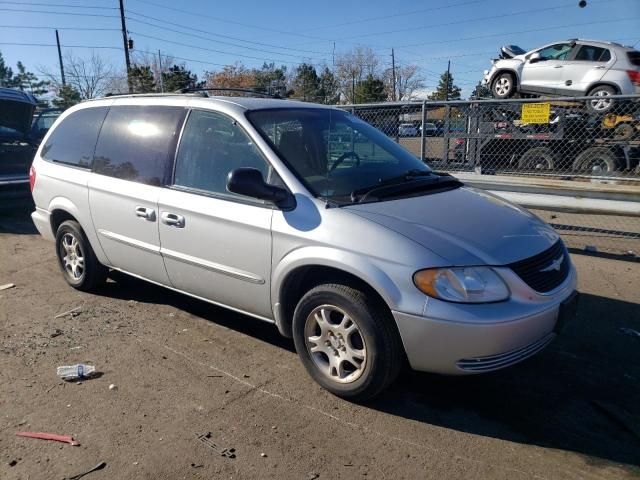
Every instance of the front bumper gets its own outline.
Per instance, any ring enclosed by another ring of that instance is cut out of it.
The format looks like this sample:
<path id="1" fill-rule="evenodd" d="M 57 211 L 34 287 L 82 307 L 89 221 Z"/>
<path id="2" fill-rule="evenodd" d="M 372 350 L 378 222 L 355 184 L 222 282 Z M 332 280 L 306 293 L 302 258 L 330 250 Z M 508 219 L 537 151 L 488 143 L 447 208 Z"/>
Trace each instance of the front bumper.
<path id="1" fill-rule="evenodd" d="M 555 338 L 561 304 L 572 296 L 576 288 L 576 275 L 573 266 L 569 277 L 552 295 L 528 294 L 523 298 L 523 292 L 512 292 L 512 300 L 493 304 L 457 304 L 438 301 L 431 317 L 428 305 L 424 317 L 393 311 L 411 368 L 417 370 L 443 374 L 462 375 L 485 372 L 507 367 L 525 359 L 541 350 Z"/>

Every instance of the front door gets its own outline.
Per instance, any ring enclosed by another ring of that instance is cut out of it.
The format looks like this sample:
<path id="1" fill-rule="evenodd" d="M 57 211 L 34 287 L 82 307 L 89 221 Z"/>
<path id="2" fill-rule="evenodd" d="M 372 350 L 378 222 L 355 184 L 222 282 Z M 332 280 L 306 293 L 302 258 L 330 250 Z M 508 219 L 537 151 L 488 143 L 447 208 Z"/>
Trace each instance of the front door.
<path id="1" fill-rule="evenodd" d="M 226 190 L 226 175 L 235 168 L 244 167 L 258 168 L 267 179 L 271 170 L 258 149 L 244 130 L 231 118 L 218 112 L 193 110 L 187 119 L 176 157 L 172 187 L 162 191 L 159 198 L 160 234 L 161 250 L 169 277 L 174 287 L 206 299 L 262 317 L 272 318 L 270 295 L 271 249 L 271 231 L 272 207 L 260 201 L 230 193 Z"/>
<path id="2" fill-rule="evenodd" d="M 537 50 L 539 57 L 537 61 L 533 61 L 529 58 L 526 60 L 521 72 L 521 89 L 527 92 L 544 93 L 551 94 L 556 93 L 562 84 L 563 70 L 566 64 L 565 60 L 573 48 L 572 44 L 568 43 L 560 43 Z"/>
<path id="3" fill-rule="evenodd" d="M 94 226 L 101 246 L 112 266 L 165 285 L 170 285 L 160 252 L 158 200 L 175 147 L 179 130 L 186 110 L 178 107 L 137 105 L 133 106 L 112 106 L 103 124 L 96 147 L 93 168 L 89 181 L 89 202 Z"/>

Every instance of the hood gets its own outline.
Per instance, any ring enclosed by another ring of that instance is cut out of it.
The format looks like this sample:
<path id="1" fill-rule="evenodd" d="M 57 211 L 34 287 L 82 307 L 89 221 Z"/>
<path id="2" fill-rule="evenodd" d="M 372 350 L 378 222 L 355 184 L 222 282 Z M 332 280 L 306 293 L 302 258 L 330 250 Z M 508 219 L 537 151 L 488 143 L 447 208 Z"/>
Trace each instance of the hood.
<path id="1" fill-rule="evenodd" d="M 391 229 L 415 241 L 448 261 L 452 265 L 505 265 L 538 254 L 553 245 L 560 238 L 555 231 L 530 212 L 485 191 L 468 187 L 464 187 L 449 191 L 416 197 L 344 207 L 351 212 Z"/>
<path id="2" fill-rule="evenodd" d="M 12 130 L 26 136 L 30 131 L 34 112 L 37 103 L 35 98 L 28 93 L 17 90 L 5 88 L 0 88 L 0 133 L 2 133 L 1 127 Z"/>
<path id="3" fill-rule="evenodd" d="M 516 45 L 506 45 L 501 48 L 499 54 L 499 59 L 510 59 L 518 56 L 522 56 L 526 54 L 526 51 Z"/>

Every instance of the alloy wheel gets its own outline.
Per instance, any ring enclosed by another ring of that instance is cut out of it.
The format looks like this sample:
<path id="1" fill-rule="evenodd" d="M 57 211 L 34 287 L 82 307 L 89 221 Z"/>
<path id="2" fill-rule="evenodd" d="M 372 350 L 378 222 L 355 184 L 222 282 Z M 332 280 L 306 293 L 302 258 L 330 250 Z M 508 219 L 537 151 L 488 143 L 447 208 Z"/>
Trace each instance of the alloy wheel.
<path id="1" fill-rule="evenodd" d="M 355 320 L 343 310 L 333 305 L 321 305 L 313 310 L 308 316 L 305 322 L 304 335 L 306 348 L 316 368 L 330 380 L 341 383 L 350 383 L 360 378 L 364 370 L 367 359 L 367 351 L 363 336 Z"/>
<path id="2" fill-rule="evenodd" d="M 75 281 L 77 281 L 82 278 L 85 270 L 85 260 L 81 245 L 77 238 L 71 233 L 65 233 L 60 242 L 60 255 L 64 269 L 67 275 Z"/>

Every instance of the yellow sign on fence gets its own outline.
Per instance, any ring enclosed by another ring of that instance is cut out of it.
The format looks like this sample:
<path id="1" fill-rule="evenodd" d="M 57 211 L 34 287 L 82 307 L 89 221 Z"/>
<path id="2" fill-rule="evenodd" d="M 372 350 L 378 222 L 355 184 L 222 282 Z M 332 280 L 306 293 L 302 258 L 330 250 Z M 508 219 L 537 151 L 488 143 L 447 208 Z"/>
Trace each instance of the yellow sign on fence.
<path id="1" fill-rule="evenodd" d="M 530 103 L 528 104 L 523 104 L 521 114 L 521 122 L 529 124 L 545 124 L 549 123 L 550 107 L 550 103 Z"/>

